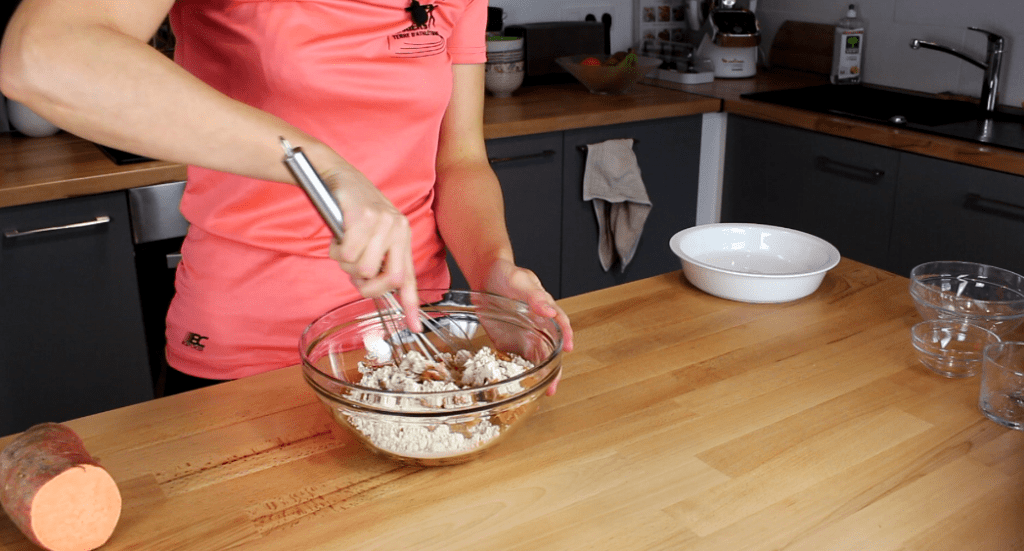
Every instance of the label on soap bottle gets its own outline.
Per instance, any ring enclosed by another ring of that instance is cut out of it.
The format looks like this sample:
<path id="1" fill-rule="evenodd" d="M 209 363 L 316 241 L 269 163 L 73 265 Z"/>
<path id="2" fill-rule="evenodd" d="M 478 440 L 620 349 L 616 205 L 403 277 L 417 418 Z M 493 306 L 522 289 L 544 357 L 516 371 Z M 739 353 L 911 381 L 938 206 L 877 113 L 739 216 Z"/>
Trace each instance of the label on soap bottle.
<path id="1" fill-rule="evenodd" d="M 850 29 L 835 28 L 835 43 L 832 77 L 832 83 L 852 84 L 859 83 L 861 79 L 861 65 L 864 28 Z"/>

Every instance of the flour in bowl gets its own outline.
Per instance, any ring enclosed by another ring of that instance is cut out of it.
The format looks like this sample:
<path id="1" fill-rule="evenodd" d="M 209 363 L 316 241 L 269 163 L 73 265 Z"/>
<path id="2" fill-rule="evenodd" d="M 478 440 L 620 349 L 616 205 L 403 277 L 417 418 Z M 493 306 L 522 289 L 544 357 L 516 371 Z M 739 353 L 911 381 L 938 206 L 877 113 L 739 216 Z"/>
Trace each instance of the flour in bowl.
<path id="1" fill-rule="evenodd" d="M 463 350 L 438 362 L 412 350 L 399 363 L 366 361 L 359 364 L 361 378 L 358 384 L 367 388 L 414 394 L 463 390 L 477 388 L 513 378 L 535 366 L 519 356 L 498 353 L 487 346 L 474 353 Z M 486 412 L 440 419 L 432 423 L 425 423 L 395 416 L 347 413 L 349 423 L 378 448 L 401 456 L 420 457 L 444 457 L 458 455 L 474 450 L 498 437 L 504 424 L 510 424 L 516 415 L 514 410 L 495 415 L 494 421 Z M 424 396 L 417 403 L 442 410 L 471 405 L 472 398 L 464 394 L 457 396 L 432 397 Z M 520 382 L 511 382 L 489 390 L 489 399 L 496 400 L 522 390 Z M 405 401 L 396 400 L 394 404 L 400 412 Z"/>

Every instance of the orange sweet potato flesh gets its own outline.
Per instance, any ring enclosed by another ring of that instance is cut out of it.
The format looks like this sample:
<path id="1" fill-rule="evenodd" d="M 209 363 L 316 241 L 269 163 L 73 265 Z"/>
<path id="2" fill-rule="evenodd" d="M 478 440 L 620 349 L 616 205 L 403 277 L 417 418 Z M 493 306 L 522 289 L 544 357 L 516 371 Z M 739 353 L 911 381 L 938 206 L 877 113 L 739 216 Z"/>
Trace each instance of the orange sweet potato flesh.
<path id="1" fill-rule="evenodd" d="M 30 428 L 10 443 L 0 454 L 0 505 L 22 533 L 37 545 L 51 551 L 90 551 L 104 544 L 113 532 L 121 513 L 121 497 L 115 481 L 86 450 L 80 437 L 64 424 L 44 423 Z"/>

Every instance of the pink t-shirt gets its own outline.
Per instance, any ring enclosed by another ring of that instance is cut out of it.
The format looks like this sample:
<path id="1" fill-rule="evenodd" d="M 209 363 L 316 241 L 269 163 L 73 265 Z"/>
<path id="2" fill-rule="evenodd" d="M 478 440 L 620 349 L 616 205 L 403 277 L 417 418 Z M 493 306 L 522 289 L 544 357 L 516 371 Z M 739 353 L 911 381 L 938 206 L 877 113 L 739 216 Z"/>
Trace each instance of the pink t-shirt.
<path id="1" fill-rule="evenodd" d="M 177 0 L 170 15 L 177 40 L 175 61 L 224 94 L 282 118 L 325 142 L 370 179 L 410 220 L 419 287 L 443 288 L 449 285 L 444 246 L 438 235 L 432 209 L 439 127 L 452 90 L 452 64 L 485 62 L 486 0 L 428 0 L 412 11 L 411 0 Z M 192 224 L 177 275 L 177 293 L 168 316 L 168 359 L 174 368 L 206 378 L 235 378 L 298 363 L 297 341 L 306 324 L 332 307 L 359 298 L 347 275 L 327 256 L 330 234 L 300 188 L 190 166 L 181 211 Z M 414 21 L 415 10 L 426 17 L 422 25 Z"/>

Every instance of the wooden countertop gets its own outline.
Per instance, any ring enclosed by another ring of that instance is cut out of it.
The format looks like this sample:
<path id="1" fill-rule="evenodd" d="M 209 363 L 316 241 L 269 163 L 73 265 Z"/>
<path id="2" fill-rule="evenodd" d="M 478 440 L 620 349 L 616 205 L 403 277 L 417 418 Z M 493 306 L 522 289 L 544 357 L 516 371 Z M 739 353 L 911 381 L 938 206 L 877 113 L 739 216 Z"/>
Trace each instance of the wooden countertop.
<path id="1" fill-rule="evenodd" d="M 186 179 L 186 171 L 183 165 L 163 162 L 153 162 L 119 166 L 110 161 L 94 144 L 64 132 L 51 137 L 30 138 L 14 133 L 0 133 L 0 208 L 4 207 L 126 189 L 157 183 Z M 721 100 L 652 86 L 640 86 L 633 94 L 620 96 L 601 96 L 588 93 L 580 84 L 522 88 L 514 97 L 505 99 L 488 97 L 485 112 L 485 135 L 488 139 L 668 117 L 692 115 L 721 110 Z"/>
<path id="2" fill-rule="evenodd" d="M 806 86 L 826 82 L 823 76 L 791 70 L 771 70 L 748 79 L 720 79 L 701 85 L 639 86 L 631 95 L 605 96 L 590 94 L 579 84 L 522 88 L 510 98 L 487 98 L 485 114 L 485 135 L 488 139 L 720 111 L 747 116 L 1014 174 L 1024 175 L 1024 153 L 834 116 L 829 116 L 742 99 L 740 95 L 749 92 Z M 0 133 L 0 208 L 4 207 L 118 190 L 185 178 L 185 167 L 173 163 L 157 162 L 118 166 L 109 160 L 92 144 L 65 132 L 46 138 L 28 138 L 15 133 Z"/>
<path id="3" fill-rule="evenodd" d="M 977 411 L 978 378 L 951 380 L 934 375 L 915 361 L 908 330 L 919 318 L 906 291 L 907 279 L 844 259 L 811 297 L 780 305 L 743 304 L 710 297 L 689 285 L 678 272 L 562 300 L 576 330 L 577 350 L 564 356 L 562 385 L 520 431 L 472 463 L 442 468 L 411 468 L 376 457 L 334 426 L 295 367 L 68 422 L 120 484 L 125 509 L 115 534 L 102 550 L 282 551 L 349 550 L 648 550 L 1005 550 L 1024 547 L 1024 433 L 1000 427 Z M 35 549 L 0 515 L 0 549 L 16 551 Z"/>
<path id="4" fill-rule="evenodd" d="M 599 95 L 588 93 L 580 84 L 520 88 L 511 98 L 487 98 L 485 114 L 485 137 L 489 139 L 622 123 L 678 116 L 685 116 L 720 111 L 722 102 L 717 98 L 677 91 L 659 87 L 639 85 L 628 95 Z"/>

